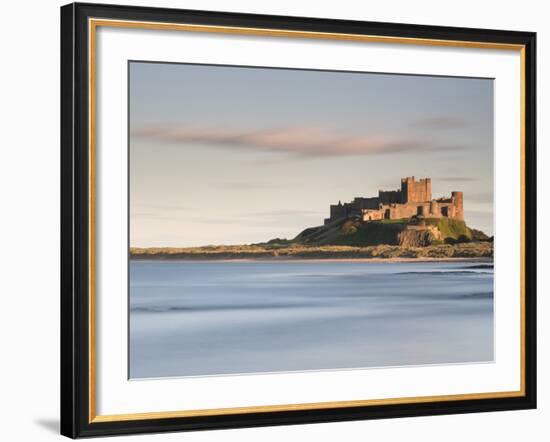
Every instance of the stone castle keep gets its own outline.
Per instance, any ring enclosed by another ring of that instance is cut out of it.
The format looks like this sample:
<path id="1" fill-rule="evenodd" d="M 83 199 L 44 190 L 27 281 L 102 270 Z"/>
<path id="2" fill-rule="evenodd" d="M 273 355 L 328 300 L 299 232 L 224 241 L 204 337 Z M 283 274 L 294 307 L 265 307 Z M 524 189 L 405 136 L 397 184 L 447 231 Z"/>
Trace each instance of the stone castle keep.
<path id="1" fill-rule="evenodd" d="M 386 219 L 400 219 L 421 216 L 427 218 L 440 218 L 444 217 L 464 220 L 463 203 L 463 191 L 453 191 L 450 198 L 445 197 L 432 200 L 431 178 L 425 178 L 415 181 L 415 177 L 401 178 L 401 188 L 393 191 L 387 191 L 379 190 L 378 197 L 356 197 L 352 202 L 343 204 L 340 202 L 336 205 L 330 205 L 330 217 L 324 220 L 325 225 L 342 218 L 357 218 L 363 221 L 370 221 Z"/>

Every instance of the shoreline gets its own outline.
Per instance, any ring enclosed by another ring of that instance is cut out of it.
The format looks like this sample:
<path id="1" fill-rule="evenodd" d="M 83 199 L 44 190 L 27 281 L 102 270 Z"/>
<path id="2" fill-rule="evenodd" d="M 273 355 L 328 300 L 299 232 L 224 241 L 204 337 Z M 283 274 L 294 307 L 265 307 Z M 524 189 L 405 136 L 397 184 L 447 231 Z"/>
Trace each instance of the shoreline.
<path id="1" fill-rule="evenodd" d="M 436 245 L 421 247 L 410 247 L 390 245 L 366 246 L 362 247 L 354 246 L 336 246 L 332 245 L 320 246 L 301 246 L 275 247 L 267 245 L 216 246 L 190 248 L 130 248 L 128 252 L 132 261 L 146 260 L 151 261 L 244 261 L 269 261 L 278 262 L 287 261 L 292 262 L 297 261 L 386 262 L 441 262 L 486 260 L 491 261 L 493 257 L 493 243 L 467 243 Z"/>
<path id="2" fill-rule="evenodd" d="M 351 258 L 347 257 L 341 258 L 336 258 L 332 257 L 328 258 L 276 257 L 240 258 L 195 258 L 173 257 L 130 257 L 128 261 L 159 262 L 232 262 L 326 262 L 356 262 L 397 263 L 403 263 L 426 262 L 432 263 L 443 262 L 461 262 L 484 263 L 493 263 L 494 259 L 491 257 L 430 257 L 408 258 L 395 257 L 387 258 L 380 258 L 376 257 L 370 258 Z"/>

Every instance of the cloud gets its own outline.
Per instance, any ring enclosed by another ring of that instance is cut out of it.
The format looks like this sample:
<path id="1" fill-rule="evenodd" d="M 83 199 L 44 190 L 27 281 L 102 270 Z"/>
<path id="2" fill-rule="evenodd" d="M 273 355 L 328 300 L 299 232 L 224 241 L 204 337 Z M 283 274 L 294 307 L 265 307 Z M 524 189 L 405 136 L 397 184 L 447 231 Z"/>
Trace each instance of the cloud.
<path id="1" fill-rule="evenodd" d="M 437 116 L 435 117 L 430 117 L 416 120 L 411 124 L 417 127 L 429 129 L 456 129 L 466 127 L 470 125 L 468 121 L 464 119 L 459 117 L 449 116 Z"/>
<path id="2" fill-rule="evenodd" d="M 300 156 L 331 156 L 385 154 L 412 151 L 418 152 L 425 151 L 452 150 L 462 149 L 462 146 L 452 145 L 443 145 L 432 140 L 420 139 L 409 136 L 405 137 L 392 135 L 348 135 L 316 127 L 307 126 L 258 130 L 246 130 L 205 127 L 165 126 L 160 127 L 151 126 L 138 128 L 132 131 L 131 136 L 169 143 L 198 143 L 213 144 L 220 147 L 245 149 L 292 154 Z"/>

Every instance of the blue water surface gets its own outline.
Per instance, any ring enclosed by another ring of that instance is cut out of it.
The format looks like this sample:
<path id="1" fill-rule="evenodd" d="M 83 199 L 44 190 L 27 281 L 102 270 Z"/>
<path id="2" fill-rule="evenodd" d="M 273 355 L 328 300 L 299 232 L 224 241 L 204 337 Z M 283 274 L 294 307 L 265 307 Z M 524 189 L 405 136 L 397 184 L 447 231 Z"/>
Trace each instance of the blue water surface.
<path id="1" fill-rule="evenodd" d="M 178 261 L 131 261 L 129 306 L 130 322 L 130 377 L 135 378 L 332 369 L 493 361 L 493 271 L 491 263 L 445 262 L 361 262 L 296 260 L 292 261 L 212 261 L 200 262 Z"/>

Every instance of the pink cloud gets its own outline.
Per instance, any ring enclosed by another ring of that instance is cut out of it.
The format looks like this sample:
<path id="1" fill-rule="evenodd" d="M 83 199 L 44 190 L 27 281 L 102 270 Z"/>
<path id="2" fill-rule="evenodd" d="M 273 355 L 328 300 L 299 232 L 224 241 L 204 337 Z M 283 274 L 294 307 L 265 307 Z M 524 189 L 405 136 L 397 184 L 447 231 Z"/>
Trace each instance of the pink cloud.
<path id="1" fill-rule="evenodd" d="M 209 127 L 162 126 L 150 126 L 136 129 L 131 132 L 132 137 L 144 138 L 169 143 L 187 143 L 191 142 L 213 144 L 223 147 L 240 148 L 309 156 L 327 156 L 379 154 L 409 151 L 415 151 L 460 149 L 458 146 L 443 146 L 432 141 L 405 137 L 378 134 L 366 135 L 348 135 L 316 127 L 306 126 L 257 130 L 222 129 Z"/>

